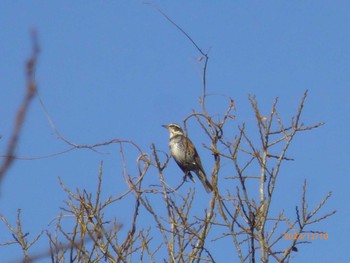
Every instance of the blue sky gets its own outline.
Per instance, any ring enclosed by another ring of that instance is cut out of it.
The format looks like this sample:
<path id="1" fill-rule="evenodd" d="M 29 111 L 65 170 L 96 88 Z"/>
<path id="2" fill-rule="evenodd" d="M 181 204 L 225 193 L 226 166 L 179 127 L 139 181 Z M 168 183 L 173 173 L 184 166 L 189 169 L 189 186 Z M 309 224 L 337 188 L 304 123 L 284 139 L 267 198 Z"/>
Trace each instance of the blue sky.
<path id="1" fill-rule="evenodd" d="M 59 131 L 69 140 L 78 144 L 92 144 L 116 138 L 132 140 L 147 152 L 153 142 L 159 150 L 168 151 L 168 133 L 160 125 L 172 122 L 180 122 L 195 109 L 199 109 L 198 98 L 202 93 L 200 55 L 185 37 L 153 8 L 139 1 L 4 1 L 0 5 L 1 12 L 0 21 L 0 84 L 1 88 L 0 105 L 0 151 L 4 153 L 16 112 L 24 92 L 25 81 L 23 67 L 31 51 L 30 30 L 34 27 L 38 33 L 41 51 L 36 75 L 40 94 Z M 303 247 L 294 255 L 294 262 L 347 262 L 350 258 L 344 247 L 348 239 L 350 210 L 347 186 L 349 182 L 348 147 L 350 80 L 350 3 L 345 1 L 223 1 L 219 3 L 206 1 L 165 1 L 153 4 L 160 8 L 188 33 L 210 57 L 207 75 L 208 83 L 208 107 L 213 114 L 222 114 L 226 108 L 228 96 L 235 100 L 237 111 L 236 127 L 244 122 L 254 131 L 254 116 L 247 98 L 248 94 L 255 94 L 263 111 L 268 113 L 274 98 L 279 96 L 279 108 L 283 117 L 288 118 L 295 112 L 304 91 L 310 90 L 303 116 L 305 124 L 325 122 L 325 126 L 297 137 L 289 154 L 296 159 L 284 167 L 285 178 L 280 178 L 280 199 L 275 203 L 292 200 L 285 209 L 292 211 L 299 201 L 304 177 L 308 180 L 310 207 L 315 206 L 329 190 L 334 194 L 323 212 L 335 209 L 339 212 L 318 227 L 329 234 L 329 240 L 317 241 Z M 106 196 L 122 192 L 125 188 L 118 145 L 100 149 L 111 154 L 99 154 L 86 150 L 78 150 L 52 158 L 17 162 L 11 168 L 1 186 L 0 212 L 14 225 L 18 208 L 22 209 L 23 224 L 32 237 L 48 224 L 59 213 L 66 195 L 58 184 L 58 176 L 72 189 L 78 188 L 91 190 L 95 189 L 100 160 L 104 161 L 105 189 Z M 40 105 L 35 98 L 26 120 L 17 153 L 20 157 L 35 157 L 63 151 L 68 146 L 56 138 Z M 211 170 L 211 155 L 201 146 L 205 137 L 196 136 L 201 129 L 192 120 L 189 132 L 201 155 L 204 167 Z M 18 250 L 0 246 L 0 261 L 19 258 Z M 182 174 L 172 160 L 168 166 L 169 175 Z M 130 148 L 127 156 L 131 168 L 138 154 Z M 0 224 L 0 243 L 11 238 Z M 33 251 L 42 251 L 47 244 L 43 243 Z M 129 219 L 122 214 L 117 216 L 121 221 Z M 169 177 L 169 182 L 176 184 L 178 179 Z M 206 194 L 198 189 L 198 196 Z M 239 133 L 233 130 L 231 137 Z"/>

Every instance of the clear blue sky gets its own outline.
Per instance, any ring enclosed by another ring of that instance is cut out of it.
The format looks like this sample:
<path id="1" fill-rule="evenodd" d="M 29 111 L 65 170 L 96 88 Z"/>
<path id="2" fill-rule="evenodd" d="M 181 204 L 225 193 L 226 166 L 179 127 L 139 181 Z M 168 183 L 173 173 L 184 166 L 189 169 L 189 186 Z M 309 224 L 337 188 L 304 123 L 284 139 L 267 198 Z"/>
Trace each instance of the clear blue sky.
<path id="1" fill-rule="evenodd" d="M 154 142 L 160 150 L 168 151 L 168 134 L 160 124 L 180 122 L 194 109 L 198 109 L 198 98 L 201 94 L 201 74 L 197 51 L 182 34 L 154 9 L 139 1 L 4 1 L 0 5 L 0 135 L 0 151 L 4 153 L 7 140 L 13 127 L 13 120 L 24 91 L 24 62 L 29 56 L 31 48 L 29 31 L 33 28 L 37 29 L 41 48 L 37 76 L 40 94 L 60 132 L 68 139 L 79 144 L 92 144 L 116 138 L 133 140 L 146 152 Z M 294 254 L 294 262 L 348 262 L 350 258 L 347 249 L 350 211 L 349 204 L 349 176 L 348 153 L 350 144 L 348 136 L 350 111 L 350 2 L 346 1 L 193 1 L 163 1 L 156 4 L 183 28 L 205 51 L 209 50 L 208 85 L 210 108 L 213 113 L 223 113 L 226 96 L 233 97 L 237 106 L 237 126 L 243 122 L 254 128 L 254 116 L 247 99 L 248 94 L 255 94 L 263 110 L 267 113 L 274 98 L 278 96 L 282 116 L 286 117 L 295 112 L 303 92 L 308 89 L 309 93 L 303 117 L 306 125 L 324 120 L 326 125 L 315 131 L 303 134 L 297 138 L 289 154 L 297 160 L 285 166 L 285 177 L 280 179 L 281 201 L 290 200 L 285 210 L 293 211 L 300 198 L 301 188 L 304 178 L 308 179 L 310 207 L 314 206 L 330 190 L 334 195 L 322 212 L 335 209 L 339 212 L 324 223 L 319 224 L 319 228 L 330 235 L 327 241 L 319 240 L 300 248 L 299 252 Z M 17 161 L 8 173 L 1 186 L 0 211 L 15 225 L 17 207 L 22 209 L 23 226 L 32 237 L 42 229 L 59 213 L 66 195 L 58 184 L 58 176 L 72 189 L 95 189 L 100 160 L 104 161 L 105 182 L 104 187 L 106 195 L 121 193 L 124 188 L 118 145 L 102 149 L 112 154 L 104 155 L 85 150 L 78 150 L 52 158 L 32 161 Z M 37 98 L 31 106 L 24 128 L 17 154 L 22 157 L 41 156 L 65 150 L 68 146 L 56 139 Z M 211 169 L 211 156 L 202 146 L 203 141 L 195 136 L 200 128 L 192 121 L 189 132 L 199 151 L 205 168 Z M 17 250 L 10 247 L 0 247 L 0 262 L 21 257 Z M 168 168 L 169 182 L 175 184 L 180 180 L 169 175 L 182 175 L 172 160 Z M 0 243 L 11 238 L 0 223 Z M 130 166 L 134 165 L 136 153 L 130 150 L 128 155 Z M 223 248 L 220 263 L 233 252 Z M 42 242 L 32 252 L 45 250 L 47 243 Z M 123 222 L 129 220 L 123 213 L 116 215 Z M 198 189 L 198 197 L 206 195 L 202 189 Z"/>

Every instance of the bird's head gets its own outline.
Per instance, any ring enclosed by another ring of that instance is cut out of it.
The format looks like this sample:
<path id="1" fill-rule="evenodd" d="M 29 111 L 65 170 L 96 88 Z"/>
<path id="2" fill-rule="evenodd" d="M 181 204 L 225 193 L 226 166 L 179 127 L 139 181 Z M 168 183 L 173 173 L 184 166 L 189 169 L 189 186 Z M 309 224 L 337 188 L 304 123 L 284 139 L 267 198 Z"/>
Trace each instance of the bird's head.
<path id="1" fill-rule="evenodd" d="M 164 125 L 161 126 L 165 128 L 167 129 L 168 129 L 168 130 L 170 134 L 170 138 L 171 138 L 177 135 L 184 135 L 183 131 L 180 125 L 173 123 L 172 124 Z"/>

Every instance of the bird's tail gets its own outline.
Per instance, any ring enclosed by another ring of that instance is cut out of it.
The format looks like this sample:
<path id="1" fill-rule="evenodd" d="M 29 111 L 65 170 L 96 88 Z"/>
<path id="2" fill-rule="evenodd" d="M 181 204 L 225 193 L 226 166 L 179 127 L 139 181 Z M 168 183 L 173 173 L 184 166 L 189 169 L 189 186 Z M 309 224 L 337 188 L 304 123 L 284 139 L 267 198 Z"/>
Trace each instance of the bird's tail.
<path id="1" fill-rule="evenodd" d="M 199 179 L 203 185 L 207 193 L 209 193 L 213 191 L 213 188 L 211 184 L 208 180 L 205 174 L 202 170 L 199 169 L 196 173 Z"/>

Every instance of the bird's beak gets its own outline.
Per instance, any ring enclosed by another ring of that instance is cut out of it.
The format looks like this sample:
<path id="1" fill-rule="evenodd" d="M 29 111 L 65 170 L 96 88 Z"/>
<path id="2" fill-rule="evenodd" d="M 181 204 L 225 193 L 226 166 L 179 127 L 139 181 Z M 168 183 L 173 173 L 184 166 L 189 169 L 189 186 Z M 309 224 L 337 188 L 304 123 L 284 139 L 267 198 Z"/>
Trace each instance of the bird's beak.
<path id="1" fill-rule="evenodd" d="M 166 128 L 167 129 L 168 129 L 168 125 L 162 125 L 162 127 Z"/>

